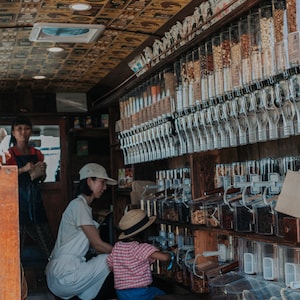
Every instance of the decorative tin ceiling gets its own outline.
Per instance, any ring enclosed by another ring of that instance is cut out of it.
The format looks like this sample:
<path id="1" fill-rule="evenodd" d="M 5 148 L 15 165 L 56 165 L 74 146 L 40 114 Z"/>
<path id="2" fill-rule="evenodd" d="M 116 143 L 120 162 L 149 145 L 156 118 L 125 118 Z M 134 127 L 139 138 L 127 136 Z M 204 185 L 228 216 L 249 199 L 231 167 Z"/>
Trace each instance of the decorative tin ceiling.
<path id="1" fill-rule="evenodd" d="M 186 0 L 98 0 L 80 1 L 62 0 L 58 1 L 50 0 L 0 0 L 0 91 L 12 89 L 16 90 L 26 88 L 55 92 L 61 91 L 80 92 L 87 92 L 96 86 L 124 60 L 129 56 L 150 37 L 155 37 L 160 28 L 192 1 Z M 31 42 L 29 38 L 33 25 L 39 22 L 52 23 L 103 24 L 106 28 L 98 40 L 91 43 L 67 43 Z M 87 11 L 74 11 L 68 6 L 74 3 L 85 3 L 91 5 L 91 9 Z M 49 52 L 48 47 L 63 47 L 64 52 L 54 53 Z M 32 76 L 42 75 L 47 77 L 41 80 L 33 80 Z"/>

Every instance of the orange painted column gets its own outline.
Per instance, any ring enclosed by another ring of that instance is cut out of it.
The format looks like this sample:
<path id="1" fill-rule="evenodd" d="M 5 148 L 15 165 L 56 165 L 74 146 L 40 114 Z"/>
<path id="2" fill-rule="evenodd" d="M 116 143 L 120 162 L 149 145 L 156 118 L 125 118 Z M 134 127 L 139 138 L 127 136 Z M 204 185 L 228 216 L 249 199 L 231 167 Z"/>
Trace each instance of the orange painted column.
<path id="1" fill-rule="evenodd" d="M 13 300 L 20 299 L 21 295 L 20 278 L 20 261 L 19 238 L 19 220 L 18 197 L 18 172 L 16 166 L 0 166 L 0 299 L 7 300 Z"/>

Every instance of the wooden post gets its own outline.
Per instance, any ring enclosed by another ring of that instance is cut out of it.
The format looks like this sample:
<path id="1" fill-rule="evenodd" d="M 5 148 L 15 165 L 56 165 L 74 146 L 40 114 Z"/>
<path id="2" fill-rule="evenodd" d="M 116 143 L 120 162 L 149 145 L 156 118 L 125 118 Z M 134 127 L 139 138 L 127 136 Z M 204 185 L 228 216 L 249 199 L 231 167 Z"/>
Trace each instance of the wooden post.
<path id="1" fill-rule="evenodd" d="M 18 172 L 16 166 L 0 166 L 0 244 L 1 242 L 0 251 L 0 299 L 6 300 L 15 299 L 20 299 L 21 295 L 20 272 L 20 260 L 19 237 L 19 215 L 18 192 Z"/>

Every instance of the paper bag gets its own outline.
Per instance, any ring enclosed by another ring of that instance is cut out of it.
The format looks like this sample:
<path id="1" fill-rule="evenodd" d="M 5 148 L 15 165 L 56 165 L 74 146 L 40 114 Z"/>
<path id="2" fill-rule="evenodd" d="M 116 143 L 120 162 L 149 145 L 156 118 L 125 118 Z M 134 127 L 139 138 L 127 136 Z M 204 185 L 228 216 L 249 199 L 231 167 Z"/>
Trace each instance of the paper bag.
<path id="1" fill-rule="evenodd" d="M 281 192 L 279 195 L 275 208 L 276 211 L 292 216 L 298 218 L 300 218 L 300 172 L 299 172 L 288 170 L 282 186 Z"/>
<path id="2" fill-rule="evenodd" d="M 140 204 L 140 200 L 141 200 L 144 189 L 146 185 L 155 185 L 155 182 L 151 181 L 145 181 L 139 180 L 141 181 L 133 181 L 132 184 L 132 192 L 130 193 L 131 203 L 132 204 L 136 204 L 134 205 Z"/>

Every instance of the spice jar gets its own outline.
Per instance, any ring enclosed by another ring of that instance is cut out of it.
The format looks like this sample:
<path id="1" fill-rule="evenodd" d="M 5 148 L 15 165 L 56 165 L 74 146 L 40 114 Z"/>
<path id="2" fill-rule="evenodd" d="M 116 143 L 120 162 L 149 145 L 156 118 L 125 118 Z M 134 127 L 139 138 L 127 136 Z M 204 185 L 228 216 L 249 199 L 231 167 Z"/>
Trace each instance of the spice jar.
<path id="1" fill-rule="evenodd" d="M 242 84 L 248 84 L 251 80 L 251 69 L 250 48 L 250 42 L 251 44 L 248 17 L 243 17 L 239 22 L 240 44 L 241 42 L 241 63 L 242 69 L 241 67 L 242 80 Z"/>
<path id="2" fill-rule="evenodd" d="M 274 21 L 273 17 L 272 4 L 268 5 L 265 5 L 260 8 L 260 37 L 261 43 L 262 59 L 263 77 L 266 78 L 275 75 L 275 65 L 274 42 Z"/>

